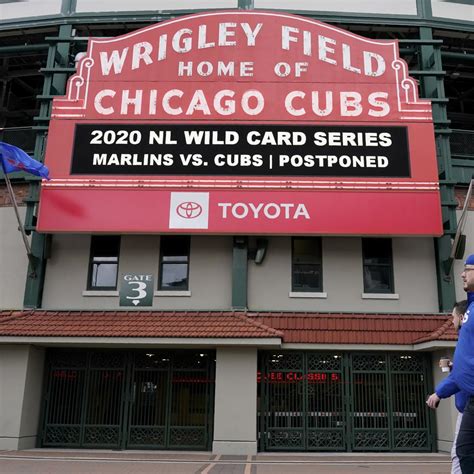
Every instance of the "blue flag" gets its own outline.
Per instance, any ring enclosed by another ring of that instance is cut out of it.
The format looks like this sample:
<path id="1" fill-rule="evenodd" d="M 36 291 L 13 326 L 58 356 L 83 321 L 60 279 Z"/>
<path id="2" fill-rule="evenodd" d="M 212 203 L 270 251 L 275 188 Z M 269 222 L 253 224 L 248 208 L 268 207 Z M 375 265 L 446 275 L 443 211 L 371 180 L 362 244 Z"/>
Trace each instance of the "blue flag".
<path id="1" fill-rule="evenodd" d="M 0 141 L 0 163 L 5 174 L 21 171 L 27 172 L 50 180 L 48 168 L 38 161 L 30 157 L 26 152 L 15 146 Z"/>

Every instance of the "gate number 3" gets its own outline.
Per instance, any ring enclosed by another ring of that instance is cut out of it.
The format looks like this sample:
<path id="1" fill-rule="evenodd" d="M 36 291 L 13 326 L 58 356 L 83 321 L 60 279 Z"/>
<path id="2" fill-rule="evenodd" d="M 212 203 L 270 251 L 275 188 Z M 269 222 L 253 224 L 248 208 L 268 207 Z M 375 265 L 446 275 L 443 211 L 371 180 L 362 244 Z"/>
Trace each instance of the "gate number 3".
<path id="1" fill-rule="evenodd" d="M 132 288 L 132 291 L 136 291 L 138 295 L 136 296 L 128 296 L 125 298 L 135 300 L 144 298 L 147 296 L 147 292 L 143 290 L 147 287 L 146 283 L 142 282 L 132 281 L 134 282 L 128 282 L 130 286 L 131 285 L 136 285 L 136 288 Z"/>

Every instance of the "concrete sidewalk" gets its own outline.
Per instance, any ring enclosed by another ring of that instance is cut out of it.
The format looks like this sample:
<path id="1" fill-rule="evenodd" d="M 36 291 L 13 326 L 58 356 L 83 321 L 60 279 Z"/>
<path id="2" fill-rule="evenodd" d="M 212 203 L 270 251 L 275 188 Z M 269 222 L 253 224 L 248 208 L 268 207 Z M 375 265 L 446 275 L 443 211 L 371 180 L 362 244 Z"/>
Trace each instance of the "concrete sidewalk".
<path id="1" fill-rule="evenodd" d="M 126 474 L 145 474 L 149 473 L 178 474 L 279 474 L 327 473 L 336 474 L 361 473 L 447 474 L 450 470 L 450 457 L 446 454 L 409 454 L 341 453 L 287 454 L 263 453 L 256 456 L 218 456 L 207 453 L 145 451 L 75 450 L 61 450 L 40 449 L 20 451 L 0 451 L 0 473 L 5 474 L 22 473 L 29 474 L 105 474 L 109 473 Z"/>

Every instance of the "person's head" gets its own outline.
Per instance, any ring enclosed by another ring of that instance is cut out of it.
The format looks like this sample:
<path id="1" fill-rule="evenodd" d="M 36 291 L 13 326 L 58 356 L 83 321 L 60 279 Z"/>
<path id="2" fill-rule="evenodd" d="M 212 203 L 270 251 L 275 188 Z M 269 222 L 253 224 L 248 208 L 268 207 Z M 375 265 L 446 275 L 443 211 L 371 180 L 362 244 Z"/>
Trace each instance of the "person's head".
<path id="1" fill-rule="evenodd" d="M 452 314 L 453 320 L 453 325 L 455 329 L 455 330 L 459 330 L 460 327 L 462 323 L 463 316 L 467 309 L 467 300 L 461 300 L 463 301 L 456 302 L 453 308 Z"/>
<path id="2" fill-rule="evenodd" d="M 463 283 L 464 291 L 474 291 L 474 255 L 470 255 L 466 260 L 463 272 L 462 272 L 461 276 Z"/>

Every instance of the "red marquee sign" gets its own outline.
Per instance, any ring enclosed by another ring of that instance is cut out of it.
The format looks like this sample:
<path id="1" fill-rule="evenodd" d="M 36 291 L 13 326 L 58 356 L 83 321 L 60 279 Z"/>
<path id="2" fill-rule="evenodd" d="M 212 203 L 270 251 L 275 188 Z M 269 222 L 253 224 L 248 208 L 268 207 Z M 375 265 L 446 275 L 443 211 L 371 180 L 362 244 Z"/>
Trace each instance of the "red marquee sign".
<path id="1" fill-rule="evenodd" d="M 77 64 L 77 74 L 69 79 L 66 96 L 54 99 L 46 155 L 53 180 L 43 182 L 38 225 L 41 232 L 282 234 L 383 235 L 442 235 L 442 228 L 435 146 L 430 102 L 418 99 L 417 84 L 408 74 L 407 64 L 399 58 L 397 42 L 366 39 L 321 22 L 282 13 L 231 11 L 199 14 L 164 22 L 112 39 L 90 39 L 87 51 Z"/>

